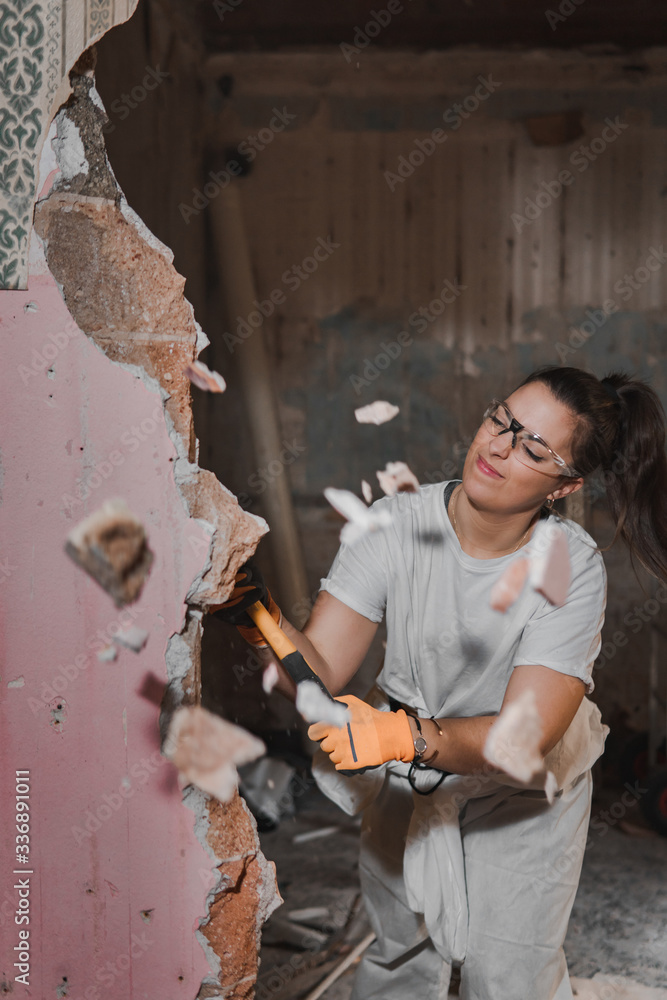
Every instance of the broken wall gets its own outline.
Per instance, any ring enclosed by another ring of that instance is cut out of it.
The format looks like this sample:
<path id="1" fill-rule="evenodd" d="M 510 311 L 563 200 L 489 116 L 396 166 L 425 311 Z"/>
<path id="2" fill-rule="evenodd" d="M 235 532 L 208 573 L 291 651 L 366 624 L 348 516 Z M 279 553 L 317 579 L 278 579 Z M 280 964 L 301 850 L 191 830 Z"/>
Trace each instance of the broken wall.
<path id="1" fill-rule="evenodd" d="M 161 730 L 176 705 L 199 702 L 202 619 L 208 605 L 226 599 L 237 568 L 255 548 L 267 525 L 239 507 L 233 495 L 198 464 L 189 386 L 182 367 L 208 343 L 186 298 L 169 249 L 153 236 L 126 201 L 105 156 L 103 129 L 108 120 L 93 81 L 94 54 L 88 51 L 71 77 L 72 96 L 54 119 L 35 170 L 35 224 L 30 233 L 26 289 L 0 292 L 3 339 L 2 394 L 6 414 L 0 446 L 0 531 L 3 565 L 0 725 L 4 766 L 0 786 L 3 815 L 0 972 L 3 992 L 33 996 L 190 998 L 197 996 L 251 997 L 257 970 L 257 946 L 262 922 L 278 902 L 274 871 L 259 849 L 254 822 L 238 795 L 228 804 L 216 803 L 190 785 L 182 792 L 161 748 Z M 122 497 L 145 529 L 154 559 L 138 600 L 121 607 L 65 554 L 65 538 L 80 521 L 114 497 Z M 29 816 L 29 831 L 15 829 L 15 816 Z"/>

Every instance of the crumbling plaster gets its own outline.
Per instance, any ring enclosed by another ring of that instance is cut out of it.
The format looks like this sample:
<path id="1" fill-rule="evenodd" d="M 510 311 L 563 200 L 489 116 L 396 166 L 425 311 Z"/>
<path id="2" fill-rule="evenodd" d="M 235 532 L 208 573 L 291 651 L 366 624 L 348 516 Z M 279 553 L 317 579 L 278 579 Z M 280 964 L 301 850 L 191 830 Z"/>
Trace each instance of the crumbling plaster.
<path id="1" fill-rule="evenodd" d="M 3 637 L 2 757 L 34 774 L 34 921 L 53 933 L 34 935 L 34 995 L 104 995 L 103 976 L 112 977 L 115 994 L 129 997 L 251 996 L 257 969 L 257 945 L 262 922 L 279 902 L 273 868 L 260 853 L 254 821 L 239 797 L 222 805 L 189 787 L 184 797 L 195 818 L 182 808 L 173 770 L 160 753 L 156 706 L 140 692 L 156 676 L 166 685 L 161 723 L 175 705 L 198 701 L 202 617 L 207 606 L 227 598 L 236 572 L 267 529 L 264 521 L 243 511 L 213 474 L 198 468 L 189 384 L 181 369 L 208 343 L 183 295 L 184 279 L 173 269 L 171 252 L 156 240 L 127 205 L 105 157 L 101 130 L 105 118 L 87 59 L 73 77 L 73 97 L 57 116 L 43 151 L 26 292 L 5 293 L 3 324 L 6 342 L 3 393 L 13 419 L 3 432 L 3 535 L 13 578 L 5 581 L 6 625 Z M 113 496 L 121 496 L 144 525 L 156 560 L 139 601 L 118 613 L 108 595 L 64 555 L 64 538 L 73 525 Z M 94 654 L 107 647 L 120 622 L 146 628 L 150 640 L 139 654 L 123 649 L 115 662 L 103 662 Z M 7 989 L 12 983 L 10 933 L 1 969 Z M 0 921 L 10 928 L 12 888 L 6 889 Z M 55 931 L 65 921 L 75 948 L 69 949 Z M 10 775 L 1 777 L 2 801 L 11 801 Z M 9 841 L 2 848 L 3 872 L 12 870 Z M 151 942 L 127 952 L 132 933 Z"/>

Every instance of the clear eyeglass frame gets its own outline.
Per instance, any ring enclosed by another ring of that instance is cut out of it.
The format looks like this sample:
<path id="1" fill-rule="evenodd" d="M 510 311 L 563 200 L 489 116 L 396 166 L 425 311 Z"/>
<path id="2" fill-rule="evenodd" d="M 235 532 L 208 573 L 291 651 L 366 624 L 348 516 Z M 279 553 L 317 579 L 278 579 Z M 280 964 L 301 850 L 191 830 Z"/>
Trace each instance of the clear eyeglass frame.
<path id="1" fill-rule="evenodd" d="M 494 436 L 512 432 L 512 446 L 519 461 L 527 467 L 545 474 L 578 478 L 580 474 L 563 460 L 542 438 L 519 423 L 504 402 L 494 399 L 486 410 L 483 417 L 483 427 Z"/>

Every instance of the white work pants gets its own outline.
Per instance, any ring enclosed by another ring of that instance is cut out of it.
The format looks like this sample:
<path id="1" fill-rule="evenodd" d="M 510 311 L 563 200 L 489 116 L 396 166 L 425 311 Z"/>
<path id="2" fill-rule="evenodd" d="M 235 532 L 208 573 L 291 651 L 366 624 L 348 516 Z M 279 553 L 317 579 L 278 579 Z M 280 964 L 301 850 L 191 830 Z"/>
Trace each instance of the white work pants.
<path id="1" fill-rule="evenodd" d="M 468 911 L 467 946 L 461 973 L 460 1000 L 572 1000 L 563 943 L 580 875 L 590 813 L 592 778 L 588 769 L 550 805 L 541 791 L 519 791 L 490 806 L 491 798 L 470 799 L 459 813 Z M 357 973 L 351 1000 L 446 1000 L 452 967 L 434 948 L 421 914 L 413 912 L 407 901 L 404 878 L 404 844 L 413 810 L 413 793 L 405 777 L 388 772 L 381 793 L 365 811 L 361 837 L 360 876 L 366 909 L 377 940 L 364 955 Z"/>

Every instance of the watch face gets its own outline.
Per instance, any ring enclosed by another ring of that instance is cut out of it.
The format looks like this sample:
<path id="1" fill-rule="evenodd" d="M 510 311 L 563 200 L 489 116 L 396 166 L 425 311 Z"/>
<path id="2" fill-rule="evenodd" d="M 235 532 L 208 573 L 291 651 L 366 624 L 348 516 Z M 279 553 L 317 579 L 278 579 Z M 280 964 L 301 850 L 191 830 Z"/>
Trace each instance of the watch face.
<path id="1" fill-rule="evenodd" d="M 414 746 L 416 754 L 419 756 L 423 755 L 427 748 L 427 744 L 425 739 L 421 735 L 414 740 Z"/>

